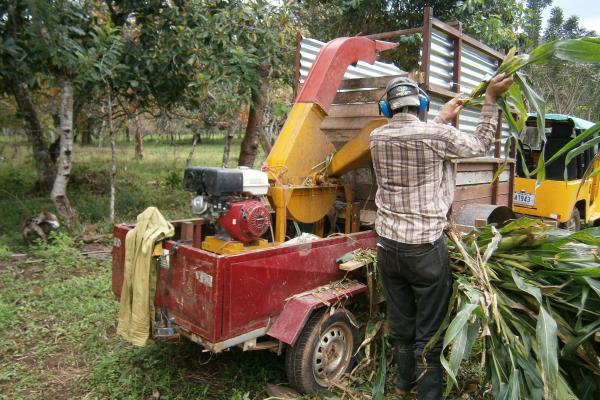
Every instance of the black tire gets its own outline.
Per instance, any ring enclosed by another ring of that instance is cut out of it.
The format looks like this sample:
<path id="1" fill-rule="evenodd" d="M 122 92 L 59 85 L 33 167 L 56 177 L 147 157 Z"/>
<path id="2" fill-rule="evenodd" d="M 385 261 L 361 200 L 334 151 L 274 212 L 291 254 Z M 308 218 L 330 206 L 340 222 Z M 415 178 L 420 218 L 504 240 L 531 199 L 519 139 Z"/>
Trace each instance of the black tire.
<path id="1" fill-rule="evenodd" d="M 580 230 L 581 226 L 581 219 L 579 210 L 576 208 L 574 208 L 571 214 L 571 216 L 569 220 L 565 222 L 560 224 L 560 227 L 567 230 L 575 232 Z"/>
<path id="2" fill-rule="evenodd" d="M 359 346 L 359 334 L 358 327 L 352 314 L 346 310 L 338 310 L 330 315 L 329 309 L 322 309 L 314 312 L 309 319 L 294 346 L 286 349 L 285 368 L 290 384 L 301 392 L 313 394 L 326 389 L 332 385 L 328 383 L 337 381 L 352 368 L 355 362 L 354 354 Z"/>

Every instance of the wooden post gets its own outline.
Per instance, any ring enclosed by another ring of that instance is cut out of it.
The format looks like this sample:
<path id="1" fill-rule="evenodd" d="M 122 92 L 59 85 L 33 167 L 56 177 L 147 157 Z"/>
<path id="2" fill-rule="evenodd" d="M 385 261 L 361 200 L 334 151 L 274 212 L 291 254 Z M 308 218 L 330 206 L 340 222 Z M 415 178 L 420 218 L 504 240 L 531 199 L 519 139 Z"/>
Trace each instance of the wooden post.
<path id="1" fill-rule="evenodd" d="M 187 221 L 181 223 L 181 229 L 180 240 L 185 241 L 192 241 L 193 239 L 193 234 L 194 226 L 192 222 Z"/>
<path id="2" fill-rule="evenodd" d="M 195 221 L 193 225 L 193 237 L 192 244 L 193 242 L 193 247 L 197 248 L 201 248 L 201 239 L 202 225 L 202 221 Z"/>
<path id="3" fill-rule="evenodd" d="M 325 218 L 320 218 L 315 224 L 315 235 L 319 236 L 320 237 L 324 237 L 324 226 Z"/>
<path id="4" fill-rule="evenodd" d="M 356 202 L 352 204 L 351 215 L 351 233 L 358 232 L 360 229 L 360 203 Z"/>
<path id="5" fill-rule="evenodd" d="M 461 92 L 460 79 L 461 81 L 461 64 L 462 42 L 462 25 L 459 21 L 457 24 L 457 29 L 460 33 L 460 35 L 454 38 L 454 50 L 453 73 L 453 86 L 452 91 L 459 93 Z M 460 117 L 458 114 L 452 123 L 456 128 L 459 128 L 459 121 Z"/>
<path id="6" fill-rule="evenodd" d="M 345 220 L 344 233 L 347 234 L 352 232 L 352 211 L 353 193 L 352 186 L 348 184 L 344 185 L 345 209 Z"/>
<path id="7" fill-rule="evenodd" d="M 296 34 L 296 42 L 295 65 L 294 77 L 293 94 L 294 102 L 298 94 L 299 90 L 301 75 L 301 49 L 302 35 L 299 31 Z"/>
<path id="8" fill-rule="evenodd" d="M 501 154 L 501 145 L 500 141 L 502 133 L 502 113 L 499 109 L 498 114 L 498 120 L 495 134 L 495 138 L 494 157 L 499 158 Z M 492 204 L 498 204 L 499 192 L 499 184 L 500 176 L 494 182 L 492 188 Z M 493 169 L 493 175 L 496 175 L 500 167 L 498 163 L 495 163 Z"/>
<path id="9" fill-rule="evenodd" d="M 421 66 L 421 70 L 423 77 L 424 81 L 422 85 L 423 90 L 428 91 L 429 89 L 429 72 L 430 66 L 431 44 L 432 18 L 432 9 L 429 5 L 424 11 L 423 34 Z M 427 119 L 427 111 L 425 111 L 419 115 L 421 120 L 426 121 Z"/>

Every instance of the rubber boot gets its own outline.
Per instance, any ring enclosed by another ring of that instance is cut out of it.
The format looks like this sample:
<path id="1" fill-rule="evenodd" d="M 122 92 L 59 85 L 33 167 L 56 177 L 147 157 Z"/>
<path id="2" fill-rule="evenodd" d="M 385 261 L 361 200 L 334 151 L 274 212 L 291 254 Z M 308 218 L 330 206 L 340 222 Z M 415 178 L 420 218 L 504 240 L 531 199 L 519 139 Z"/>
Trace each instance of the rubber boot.
<path id="1" fill-rule="evenodd" d="M 417 375 L 417 380 L 418 400 L 442 400 L 443 378 L 441 365 L 433 365 L 429 364 L 426 368 L 424 364 L 417 363 L 416 373 Z"/>
<path id="2" fill-rule="evenodd" d="M 394 351 L 394 356 L 398 372 L 395 386 L 399 391 L 408 393 L 415 385 L 415 367 L 414 344 L 396 344 Z"/>

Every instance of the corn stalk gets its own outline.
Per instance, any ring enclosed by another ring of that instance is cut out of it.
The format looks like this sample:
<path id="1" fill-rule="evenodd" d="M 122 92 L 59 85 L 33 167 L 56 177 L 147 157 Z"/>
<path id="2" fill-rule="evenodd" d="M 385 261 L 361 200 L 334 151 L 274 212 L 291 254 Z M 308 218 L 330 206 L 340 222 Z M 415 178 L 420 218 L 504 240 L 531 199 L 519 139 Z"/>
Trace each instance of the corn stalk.
<path id="1" fill-rule="evenodd" d="M 594 333 L 600 330 L 600 244 L 600 228 L 592 228 L 569 235 L 564 231 L 550 228 L 537 220 L 523 218 L 498 229 L 490 226 L 474 231 L 464 238 L 450 232 L 449 250 L 453 264 L 466 267 L 465 273 L 455 273 L 455 292 L 450 305 L 449 320 L 440 330 L 446 329 L 443 344 L 449 357 L 442 355 L 442 363 L 448 374 L 446 394 L 457 384 L 456 376 L 461 364 L 469 355 L 478 337 L 482 337 L 485 356 L 485 367 L 496 399 L 592 399 L 600 396 L 600 354 L 594 341 Z"/>
<path id="2" fill-rule="evenodd" d="M 530 87 L 522 70 L 526 66 L 532 64 L 543 64 L 552 56 L 567 61 L 573 62 L 596 63 L 600 62 L 600 37 L 553 41 L 542 44 L 529 54 L 516 54 L 515 47 L 510 50 L 494 75 L 503 73 L 515 76 L 515 82 L 504 95 L 497 100 L 509 127 L 510 135 L 505 144 L 505 154 L 508 155 L 513 139 L 520 157 L 523 153 L 519 143 L 520 134 L 523 130 L 527 116 L 526 101 L 530 108 L 537 113 L 537 132 L 545 146 L 546 139 L 544 130 L 545 124 L 545 101 Z M 545 167 L 565 153 L 572 158 L 598 144 L 600 139 L 594 138 L 600 130 L 600 122 L 573 139 L 549 159 L 545 161 L 543 148 L 540 154 L 537 167 L 532 171 L 528 170 L 525 162 L 522 163 L 526 176 L 536 175 L 538 186 L 545 178 Z M 490 80 L 486 80 L 479 83 L 473 90 L 469 98 L 465 100 L 465 105 L 478 105 L 483 103 L 485 92 Z M 596 168 L 591 174 L 600 173 L 600 168 Z"/>

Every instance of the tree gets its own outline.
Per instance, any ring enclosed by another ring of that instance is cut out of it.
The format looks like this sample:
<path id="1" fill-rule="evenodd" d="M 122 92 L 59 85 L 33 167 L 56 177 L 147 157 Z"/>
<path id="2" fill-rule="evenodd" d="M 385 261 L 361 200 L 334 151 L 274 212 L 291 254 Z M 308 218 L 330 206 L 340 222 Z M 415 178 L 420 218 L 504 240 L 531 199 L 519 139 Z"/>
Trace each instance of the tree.
<path id="1" fill-rule="evenodd" d="M 46 189 L 51 187 L 54 179 L 55 171 L 48 149 L 48 143 L 31 91 L 39 88 L 43 84 L 38 78 L 37 74 L 40 70 L 40 66 L 35 57 L 27 48 L 32 38 L 29 29 L 31 22 L 28 16 L 28 8 L 26 2 L 22 1 L 0 2 L 0 90 L 13 96 L 16 102 L 18 114 L 23 118 L 26 134 L 31 145 L 37 173 L 39 188 Z"/>
<path id="2" fill-rule="evenodd" d="M 521 24 L 523 8 L 519 0 L 468 0 L 461 2 L 446 0 L 421 0 L 415 1 L 393 0 L 359 0 L 340 2 L 334 5 L 325 0 L 300 0 L 301 7 L 298 12 L 298 18 L 306 27 L 312 35 L 324 40 L 329 40 L 339 36 L 353 36 L 357 34 L 370 34 L 422 26 L 424 9 L 427 5 L 433 7 L 435 17 L 444 21 L 461 21 L 465 32 L 493 47 L 510 48 L 522 38 L 518 28 Z M 419 34 L 402 38 L 402 45 L 384 54 L 384 58 L 395 62 L 405 70 L 415 69 L 418 65 L 419 50 L 421 43 Z"/>
<path id="3" fill-rule="evenodd" d="M 69 226 L 76 222 L 76 215 L 69 202 L 67 195 L 67 188 L 70 177 L 73 152 L 73 126 L 75 98 L 89 99 L 94 95 L 89 86 L 102 85 L 102 80 L 91 74 L 95 69 L 91 67 L 100 58 L 104 57 L 107 49 L 102 47 L 105 43 L 96 40 L 96 35 L 102 22 L 95 13 L 97 4 L 93 1 L 45 0 L 15 0 L 7 4 L 3 3 L 2 16 L 2 41 L 10 45 L 1 47 L 2 70 L 1 75 L 2 88 L 12 93 L 25 120 L 38 172 L 38 179 L 44 188 L 52 187 L 50 194 L 58 211 Z M 55 171 L 50 160 L 47 141 L 36 106 L 31 100 L 31 91 L 40 91 L 49 87 L 58 87 L 60 149 Z"/>
<path id="4" fill-rule="evenodd" d="M 524 25 L 523 27 L 525 31 L 527 40 L 526 41 L 525 47 L 530 48 L 536 47 L 540 42 L 542 23 L 542 13 L 546 7 L 552 4 L 552 0 L 527 0 L 526 4 L 524 21 Z"/>
<path id="5" fill-rule="evenodd" d="M 596 64 L 582 64 L 568 63 L 553 58 L 547 64 L 530 67 L 529 76 L 535 89 L 546 101 L 547 107 L 550 112 L 569 114 L 592 120 L 600 120 L 600 105 L 598 99 L 600 95 L 600 67 Z M 554 7 L 551 12 L 543 38 L 547 41 L 562 39 L 571 39 L 586 36 L 594 36 L 595 32 L 587 30 L 579 25 L 579 18 L 573 15 L 566 19 L 561 7 Z"/>

